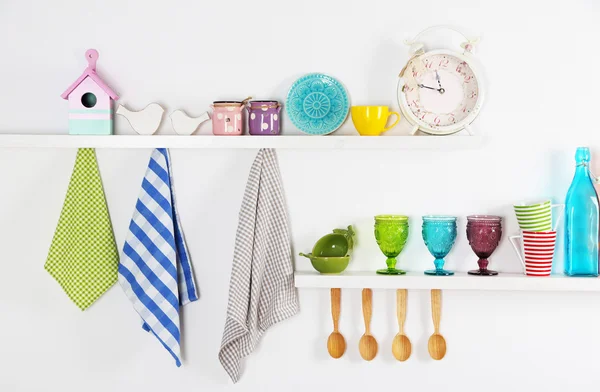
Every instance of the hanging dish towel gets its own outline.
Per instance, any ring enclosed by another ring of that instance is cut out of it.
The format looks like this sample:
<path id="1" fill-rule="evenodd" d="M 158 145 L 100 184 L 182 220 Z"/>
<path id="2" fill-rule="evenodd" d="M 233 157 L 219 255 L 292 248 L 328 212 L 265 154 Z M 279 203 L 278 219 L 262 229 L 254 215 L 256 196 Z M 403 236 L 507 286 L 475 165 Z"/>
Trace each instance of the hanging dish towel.
<path id="1" fill-rule="evenodd" d="M 219 357 L 221 363 L 233 382 L 238 382 L 240 375 L 240 363 L 242 358 L 252 353 L 261 336 L 269 327 L 298 313 L 299 307 L 294 281 L 289 232 L 282 185 L 275 152 L 273 149 L 260 149 L 251 168 L 239 216 L 229 293 L 229 300 L 225 325 Z"/>
<path id="2" fill-rule="evenodd" d="M 133 215 L 123 250 L 123 256 L 119 268 L 119 281 L 124 291 L 143 321 L 142 328 L 154 334 L 164 347 L 174 358 L 177 366 L 181 366 L 181 358 L 180 307 L 198 299 L 197 291 L 189 256 L 179 219 L 172 184 L 169 155 L 167 149 L 161 148 L 153 151 Z"/>
<path id="3" fill-rule="evenodd" d="M 75 304 L 83 311 L 93 303 L 117 281 L 117 275 L 119 258 L 96 158 L 94 149 L 84 148 L 78 150 L 75 164 L 60 217 L 44 267 L 56 280 Z"/>

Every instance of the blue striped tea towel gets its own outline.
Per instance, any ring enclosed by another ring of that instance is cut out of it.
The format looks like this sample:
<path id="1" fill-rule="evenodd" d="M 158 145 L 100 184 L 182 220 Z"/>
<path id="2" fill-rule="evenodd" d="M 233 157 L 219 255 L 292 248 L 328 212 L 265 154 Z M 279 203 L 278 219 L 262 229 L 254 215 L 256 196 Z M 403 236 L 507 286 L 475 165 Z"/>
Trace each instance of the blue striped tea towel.
<path id="1" fill-rule="evenodd" d="M 129 228 L 119 268 L 119 281 L 124 291 L 143 321 L 142 327 L 147 331 L 152 332 L 174 358 L 177 366 L 181 366 L 180 349 L 181 340 L 179 311 L 181 306 L 198 299 L 191 263 L 178 216 L 172 185 L 172 177 L 170 171 L 170 159 L 167 149 L 160 148 L 153 151 Z"/>

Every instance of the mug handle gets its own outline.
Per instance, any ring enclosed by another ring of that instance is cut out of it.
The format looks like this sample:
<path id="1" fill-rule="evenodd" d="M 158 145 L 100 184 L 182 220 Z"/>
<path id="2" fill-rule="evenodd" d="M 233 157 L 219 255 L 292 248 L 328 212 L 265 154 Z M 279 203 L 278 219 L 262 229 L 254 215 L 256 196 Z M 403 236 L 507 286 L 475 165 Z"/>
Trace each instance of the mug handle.
<path id="1" fill-rule="evenodd" d="M 393 115 L 396 115 L 397 118 L 396 119 L 392 125 L 386 128 L 384 128 L 383 132 L 385 132 L 391 129 L 397 125 L 400 120 L 400 114 L 397 112 L 390 112 L 388 115 L 388 120 L 389 122 L 389 117 Z"/>
<path id="2" fill-rule="evenodd" d="M 517 245 L 515 240 L 519 239 L 522 237 L 520 236 L 510 236 L 509 239 L 510 242 L 518 256 L 519 260 L 523 267 L 525 275 L 526 273 L 526 268 L 521 251 Z"/>
<path id="3" fill-rule="evenodd" d="M 560 212 L 557 216 L 556 222 L 554 227 L 552 231 L 556 231 L 560 223 L 562 217 L 564 213 L 565 205 L 566 204 L 553 204 L 552 203 L 551 208 L 556 208 L 560 210 Z"/>

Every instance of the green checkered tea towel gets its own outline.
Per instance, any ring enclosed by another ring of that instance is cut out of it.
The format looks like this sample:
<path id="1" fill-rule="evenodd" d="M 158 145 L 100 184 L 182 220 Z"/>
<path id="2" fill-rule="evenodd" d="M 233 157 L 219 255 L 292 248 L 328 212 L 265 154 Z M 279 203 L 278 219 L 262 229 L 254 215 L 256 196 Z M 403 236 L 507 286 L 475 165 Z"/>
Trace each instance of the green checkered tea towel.
<path id="1" fill-rule="evenodd" d="M 54 277 L 74 303 L 82 310 L 86 309 L 117 282 L 119 258 L 94 150 L 90 148 L 80 148 L 78 153 L 66 197 L 44 268 Z"/>

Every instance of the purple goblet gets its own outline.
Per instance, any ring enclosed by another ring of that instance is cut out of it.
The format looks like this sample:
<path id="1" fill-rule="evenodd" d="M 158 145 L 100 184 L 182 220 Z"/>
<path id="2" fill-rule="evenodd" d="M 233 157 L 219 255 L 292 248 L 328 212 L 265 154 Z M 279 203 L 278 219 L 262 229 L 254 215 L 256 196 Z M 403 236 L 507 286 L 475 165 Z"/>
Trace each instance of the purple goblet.
<path id="1" fill-rule="evenodd" d="M 467 228 L 466 230 L 467 238 L 472 249 L 479 258 L 478 263 L 480 269 L 468 271 L 469 275 L 489 276 L 498 275 L 497 271 L 487 269 L 489 263 L 488 259 L 494 251 L 498 245 L 502 234 L 502 218 L 498 216 L 484 215 L 473 215 L 467 217 Z"/>

